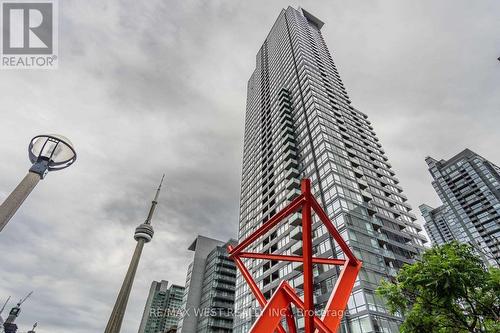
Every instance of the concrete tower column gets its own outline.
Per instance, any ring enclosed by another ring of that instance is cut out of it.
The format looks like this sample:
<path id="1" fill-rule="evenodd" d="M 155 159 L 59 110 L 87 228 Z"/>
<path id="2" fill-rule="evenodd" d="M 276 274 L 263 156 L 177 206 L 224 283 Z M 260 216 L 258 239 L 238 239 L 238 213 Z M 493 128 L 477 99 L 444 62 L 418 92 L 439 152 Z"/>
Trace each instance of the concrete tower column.
<path id="1" fill-rule="evenodd" d="M 116 333 L 120 332 L 121 327 L 125 311 L 127 306 L 128 300 L 132 287 L 137 269 L 145 242 L 144 238 L 138 240 L 135 250 L 126 275 L 119 293 L 105 331 L 105 333 Z"/>

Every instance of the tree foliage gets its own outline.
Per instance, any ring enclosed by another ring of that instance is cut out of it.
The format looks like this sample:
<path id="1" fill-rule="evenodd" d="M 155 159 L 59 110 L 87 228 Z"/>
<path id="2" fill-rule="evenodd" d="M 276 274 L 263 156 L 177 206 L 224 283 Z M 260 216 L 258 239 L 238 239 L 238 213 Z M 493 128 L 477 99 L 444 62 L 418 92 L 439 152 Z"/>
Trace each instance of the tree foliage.
<path id="1" fill-rule="evenodd" d="M 391 312 L 402 314 L 405 320 L 400 329 L 402 333 L 460 333 L 464 332 L 485 333 L 500 333 L 500 270 L 492 267 L 487 268 L 469 245 L 454 242 L 431 248 L 423 254 L 422 260 L 410 265 L 404 265 L 393 281 L 383 281 L 377 292 L 387 300 L 387 304 Z"/>

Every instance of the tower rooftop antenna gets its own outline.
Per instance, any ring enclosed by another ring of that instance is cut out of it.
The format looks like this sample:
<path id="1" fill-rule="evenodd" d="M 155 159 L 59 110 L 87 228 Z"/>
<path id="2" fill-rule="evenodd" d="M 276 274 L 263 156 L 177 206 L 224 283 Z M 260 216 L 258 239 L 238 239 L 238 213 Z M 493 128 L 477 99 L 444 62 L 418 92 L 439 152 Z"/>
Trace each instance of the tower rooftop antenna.
<path id="1" fill-rule="evenodd" d="M 164 180 L 165 174 L 163 174 L 159 185 L 157 189 L 156 193 L 151 205 L 148 215 L 146 219 L 145 224 L 151 224 L 151 222 L 158 200 L 162 185 Z"/>
<path id="2" fill-rule="evenodd" d="M 33 329 L 27 332 L 30 333 L 35 333 L 35 328 L 36 328 L 38 324 L 39 323 L 35 322 L 32 328 Z"/>
<path id="3" fill-rule="evenodd" d="M 23 298 L 19 301 L 17 305 L 18 307 L 22 305 L 33 293 L 33 291 L 30 292 Z"/>
<path id="4" fill-rule="evenodd" d="M 20 299 L 18 303 L 10 310 L 9 315 L 6 320 L 3 326 L 5 333 L 13 333 L 17 332 L 17 326 L 15 323 L 16 319 L 18 318 L 21 311 L 21 306 L 33 293 L 33 291 L 30 291 L 25 297 Z"/>
<path id="5" fill-rule="evenodd" d="M 9 296 L 5 302 L 0 310 L 0 315 L 2 314 L 6 306 L 11 298 L 11 296 Z"/>

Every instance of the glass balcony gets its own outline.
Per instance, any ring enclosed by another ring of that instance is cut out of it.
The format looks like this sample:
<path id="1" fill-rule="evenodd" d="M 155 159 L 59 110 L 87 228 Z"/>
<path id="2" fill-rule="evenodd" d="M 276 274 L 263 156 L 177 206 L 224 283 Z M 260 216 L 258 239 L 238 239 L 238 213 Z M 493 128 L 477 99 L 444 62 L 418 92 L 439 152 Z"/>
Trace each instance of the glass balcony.
<path id="1" fill-rule="evenodd" d="M 302 272 L 303 270 L 303 263 L 301 262 L 293 262 L 292 265 L 292 269 L 298 271 Z"/>
<path id="2" fill-rule="evenodd" d="M 298 255 L 302 255 L 303 248 L 302 243 L 301 241 L 298 242 L 292 245 L 291 250 L 292 253 Z"/>
<path id="3" fill-rule="evenodd" d="M 286 188 L 287 190 L 291 190 L 300 188 L 300 183 L 298 179 L 294 178 L 295 179 L 290 179 L 286 184 Z"/>
<path id="4" fill-rule="evenodd" d="M 302 227 L 300 226 L 296 226 L 298 227 L 293 228 L 290 233 L 290 238 L 298 240 L 302 239 Z"/>
<path id="5" fill-rule="evenodd" d="M 301 214 L 299 213 L 294 213 L 289 217 L 289 221 L 290 225 L 295 226 L 301 225 L 302 221 Z"/>

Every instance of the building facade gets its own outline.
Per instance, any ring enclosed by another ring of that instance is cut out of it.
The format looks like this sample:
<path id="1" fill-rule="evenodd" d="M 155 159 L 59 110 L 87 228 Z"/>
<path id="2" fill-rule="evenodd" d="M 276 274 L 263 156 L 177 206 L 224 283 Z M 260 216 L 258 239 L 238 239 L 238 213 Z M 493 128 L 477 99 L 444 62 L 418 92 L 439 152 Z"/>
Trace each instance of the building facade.
<path id="1" fill-rule="evenodd" d="M 438 195 L 443 205 L 435 209 L 427 205 L 421 205 L 420 210 L 426 222 L 425 227 L 433 244 L 441 245 L 452 240 L 471 244 L 483 258 L 486 263 L 498 266 L 500 259 L 500 168 L 469 149 L 466 149 L 448 160 L 437 160 L 427 156 L 426 160 L 433 180 L 432 184 Z"/>
<path id="2" fill-rule="evenodd" d="M 457 222 L 449 212 L 448 208 L 444 206 L 434 208 L 423 203 L 419 208 L 426 222 L 424 226 L 430 239 L 432 244 L 442 245 L 451 241 L 456 240 L 467 241 L 459 238 L 459 233 L 455 232 Z"/>
<path id="3" fill-rule="evenodd" d="M 161 282 L 155 281 L 152 282 L 143 314 L 138 333 L 164 333 L 176 329 L 182 303 L 182 299 L 184 292 L 184 287 L 176 285 L 172 285 L 168 286 L 168 281 L 162 280 Z"/>
<path id="4" fill-rule="evenodd" d="M 182 310 L 183 317 L 179 319 L 178 332 L 183 333 L 231 333 L 233 325 L 236 275 L 236 267 L 234 263 L 228 256 L 227 245 L 235 245 L 236 241 L 223 242 L 199 235 L 188 249 L 195 252 L 193 262 L 189 265 L 186 280 L 186 287 L 183 299 Z"/>
<path id="5" fill-rule="evenodd" d="M 342 328 L 342 332 L 353 333 L 381 332 L 397 332 L 401 319 L 388 314 L 384 302 L 373 293 L 381 279 L 393 276 L 404 263 L 411 263 L 421 252 L 426 241 L 380 143 L 367 115 L 353 107 L 321 33 L 323 22 L 305 10 L 289 7 L 281 12 L 256 56 L 256 68 L 248 81 L 240 207 L 239 240 L 244 239 L 300 193 L 300 179 L 311 178 L 313 193 L 355 253 L 363 262 L 363 268 L 354 288 Z M 300 263 L 270 262 L 246 260 L 246 264 L 268 300 L 284 278 L 300 291 L 303 284 Z M 300 223 L 300 216 L 296 213 L 286 223 L 275 227 L 248 251 L 282 254 L 300 254 L 302 249 Z M 258 313 L 258 305 L 242 277 L 238 275 L 236 289 L 235 318 L 234 333 L 247 333 Z M 323 265 L 314 265 L 315 302 L 319 309 L 324 308 L 338 275 L 336 268 Z M 343 254 L 315 216 L 313 246 L 316 256 L 339 257 Z M 303 327 L 302 319 L 298 319 L 298 327 Z"/>

